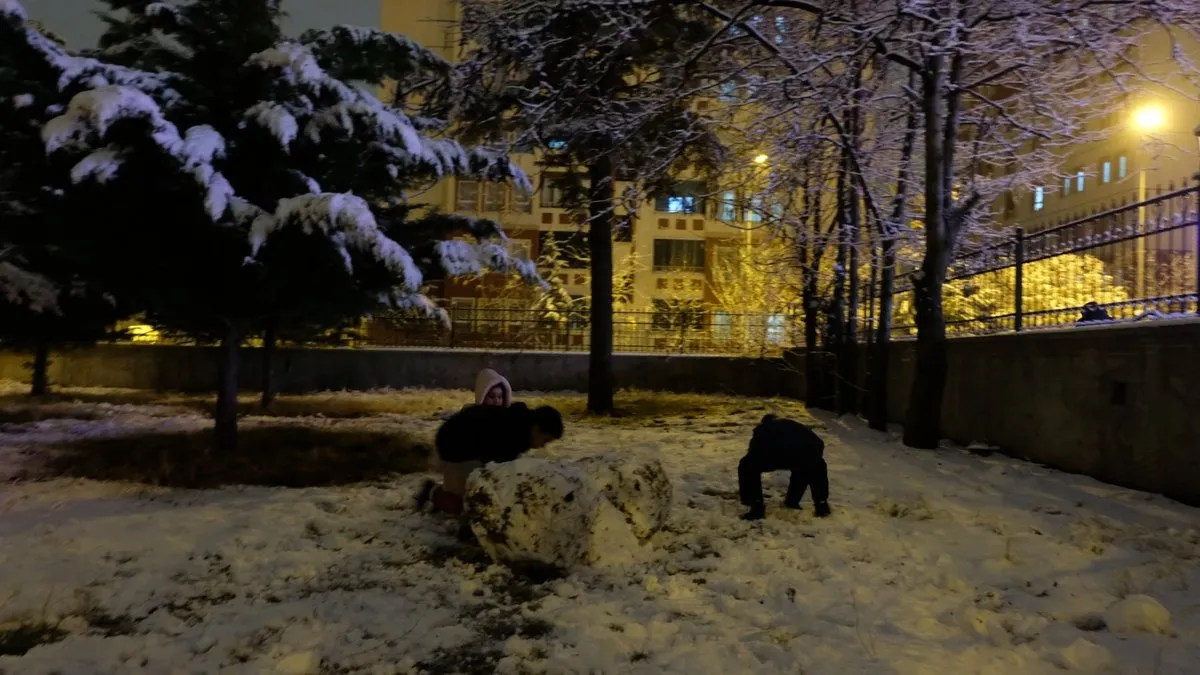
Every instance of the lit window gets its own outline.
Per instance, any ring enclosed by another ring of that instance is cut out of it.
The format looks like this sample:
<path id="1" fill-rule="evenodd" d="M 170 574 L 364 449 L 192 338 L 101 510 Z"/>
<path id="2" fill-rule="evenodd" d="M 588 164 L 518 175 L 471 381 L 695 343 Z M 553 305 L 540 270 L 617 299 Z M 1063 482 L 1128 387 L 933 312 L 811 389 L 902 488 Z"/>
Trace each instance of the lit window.
<path id="1" fill-rule="evenodd" d="M 737 212 L 736 199 L 736 193 L 730 191 L 723 193 L 720 204 L 719 219 L 725 222 L 732 222 L 736 221 Z"/>
<path id="2" fill-rule="evenodd" d="M 566 148 L 567 144 L 565 140 L 557 139 L 551 139 L 547 144 L 548 148 L 552 150 L 561 150 Z"/>
<path id="3" fill-rule="evenodd" d="M 1120 156 L 1118 159 L 1118 178 L 1121 179 L 1125 178 L 1128 174 L 1127 160 L 1126 156 Z"/>
<path id="4" fill-rule="evenodd" d="M 684 182 L 677 184 L 671 193 L 658 195 L 655 200 L 655 211 L 662 213 L 700 213 L 704 211 L 704 200 L 701 196 L 704 192 L 704 184 L 692 181 L 694 182 Z"/>
<path id="5" fill-rule="evenodd" d="M 767 317 L 766 328 L 766 338 L 768 343 L 775 344 L 779 344 L 783 342 L 786 334 L 786 328 L 785 317 L 781 314 L 773 314 Z"/>
<path id="6" fill-rule="evenodd" d="M 746 222 L 762 222 L 763 213 L 763 198 L 760 194 L 751 198 L 749 206 L 745 218 Z"/>
<path id="7" fill-rule="evenodd" d="M 666 213 L 695 213 L 695 207 L 696 201 L 694 196 L 671 196 L 667 198 L 667 204 Z"/>
<path id="8" fill-rule="evenodd" d="M 1044 188 L 1040 186 L 1034 188 L 1033 197 L 1033 210 L 1036 212 L 1043 210 L 1045 203 L 1045 195 Z"/>
<path id="9" fill-rule="evenodd" d="M 1062 194 L 1063 197 L 1067 197 L 1071 194 L 1072 180 L 1070 176 L 1064 178 Z"/>
<path id="10" fill-rule="evenodd" d="M 1085 191 L 1085 172 L 1081 170 L 1076 172 L 1076 191 L 1081 193 Z"/>
<path id="11" fill-rule="evenodd" d="M 1101 169 L 1101 177 L 1102 183 L 1107 184 L 1112 181 L 1112 163 L 1109 159 L 1102 162 Z"/>
<path id="12" fill-rule="evenodd" d="M 715 337 L 722 340 L 727 340 L 732 337 L 733 323 L 733 316 L 727 312 L 721 311 L 717 311 L 713 317 Z"/>
<path id="13" fill-rule="evenodd" d="M 723 82 L 720 87 L 719 100 L 723 102 L 733 102 L 737 100 L 737 86 L 735 82 Z"/>
<path id="14" fill-rule="evenodd" d="M 786 21 L 783 16 L 776 16 L 774 19 L 775 29 L 776 33 L 774 37 L 774 42 L 777 44 L 782 44 L 787 33 Z"/>

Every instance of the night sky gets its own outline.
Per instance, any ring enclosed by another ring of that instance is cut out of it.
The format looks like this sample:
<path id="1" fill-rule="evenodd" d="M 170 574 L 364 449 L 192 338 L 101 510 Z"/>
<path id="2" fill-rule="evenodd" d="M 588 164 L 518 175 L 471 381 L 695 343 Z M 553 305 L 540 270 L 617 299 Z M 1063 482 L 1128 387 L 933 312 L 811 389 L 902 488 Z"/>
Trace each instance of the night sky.
<path id="1" fill-rule="evenodd" d="M 104 6 L 96 0 L 21 0 L 31 19 L 40 21 L 50 30 L 63 38 L 72 49 L 94 46 L 102 30 L 102 24 L 93 13 Z M 380 0 L 285 0 L 284 7 L 289 16 L 285 25 L 290 34 L 297 35 L 307 29 L 327 27 L 338 24 L 349 24 L 367 26 L 379 26 Z"/>

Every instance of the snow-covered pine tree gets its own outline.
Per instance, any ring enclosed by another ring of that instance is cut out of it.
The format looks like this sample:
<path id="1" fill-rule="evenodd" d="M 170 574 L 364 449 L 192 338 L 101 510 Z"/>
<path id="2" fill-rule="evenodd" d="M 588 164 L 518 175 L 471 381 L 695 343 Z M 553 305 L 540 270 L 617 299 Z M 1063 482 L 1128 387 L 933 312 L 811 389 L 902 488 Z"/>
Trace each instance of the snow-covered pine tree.
<path id="1" fill-rule="evenodd" d="M 28 51 L 0 49 L 0 347 L 33 353 L 31 394 L 38 396 L 49 393 L 48 365 L 51 350 L 90 344 L 103 337 L 124 312 L 114 298 L 84 276 L 77 251 L 59 245 L 63 233 L 62 192 L 56 181 L 39 132 L 60 98 L 58 86 L 61 73 L 29 66 Z M 13 6 L 0 12 L 0 42 L 20 44 L 26 31 L 35 30 Z M 40 31 L 39 37 L 57 43 L 57 39 Z"/>
<path id="2" fill-rule="evenodd" d="M 493 139 L 516 138 L 516 145 L 536 147 L 543 152 L 544 164 L 563 170 L 564 188 L 574 209 L 587 214 L 591 282 L 588 410 L 599 415 L 613 412 L 613 254 L 611 237 L 619 207 L 636 208 L 636 196 L 666 185 L 683 169 L 709 166 L 720 147 L 710 121 L 693 109 L 694 100 L 709 89 L 691 55 L 703 53 L 702 58 L 718 58 L 717 50 L 701 50 L 713 36 L 714 22 L 682 3 L 614 3 L 601 0 L 463 0 L 462 34 L 468 57 L 460 69 L 464 76 L 462 111 L 468 127 Z M 616 180 L 628 180 L 635 191 L 623 196 L 615 191 Z"/>
<path id="3" fill-rule="evenodd" d="M 99 56 L 122 62 L 116 72 L 141 74 L 148 82 L 92 88 L 74 96 L 66 110 L 42 130 L 48 149 L 71 168 L 72 244 L 89 247 L 104 282 L 132 299 L 163 327 L 221 343 L 216 432 L 218 450 L 235 448 L 239 344 L 272 319 L 306 321 L 355 316 L 376 307 L 418 308 L 434 316 L 441 312 L 420 290 L 428 276 L 478 273 L 482 268 L 516 272 L 535 280 L 536 270 L 509 258 L 495 224 L 435 216 L 411 218 L 403 191 L 452 173 L 524 179 L 501 155 L 465 148 L 437 134 L 438 122 L 410 116 L 406 110 L 334 75 L 339 68 L 361 81 L 370 74 L 350 54 L 355 44 L 394 45 L 394 63 L 380 62 L 376 84 L 433 57 L 425 52 L 413 60 L 411 41 L 370 30 L 346 29 L 308 36 L 313 47 L 281 38 L 279 3 L 272 0 L 197 0 L 166 3 L 116 0 Z M 70 56 L 26 33 L 26 42 L 41 55 L 42 67 L 55 68 Z M 476 242 L 445 239 L 454 232 L 476 235 Z"/>

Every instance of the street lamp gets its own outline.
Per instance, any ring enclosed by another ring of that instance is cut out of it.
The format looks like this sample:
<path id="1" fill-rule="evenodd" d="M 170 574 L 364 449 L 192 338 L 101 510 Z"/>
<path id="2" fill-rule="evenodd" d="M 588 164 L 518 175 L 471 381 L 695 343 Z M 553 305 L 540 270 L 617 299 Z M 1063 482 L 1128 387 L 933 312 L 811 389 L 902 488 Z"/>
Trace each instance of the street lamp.
<path id="1" fill-rule="evenodd" d="M 765 154 L 759 154 L 754 158 L 754 162 L 759 165 L 765 165 L 769 160 L 769 156 Z"/>
<path id="2" fill-rule="evenodd" d="M 1145 133 L 1153 133 L 1165 125 L 1166 117 L 1165 113 L 1161 106 L 1154 104 L 1148 104 L 1135 111 L 1133 120 L 1134 124 L 1137 128 Z"/>
<path id="3" fill-rule="evenodd" d="M 1193 132 L 1196 138 L 1197 144 L 1198 154 L 1200 154 L 1200 125 L 1196 126 Z M 1200 183 L 1200 171 L 1199 171 L 1193 175 L 1193 179 Z"/>
<path id="4" fill-rule="evenodd" d="M 1142 161 L 1138 174 L 1137 215 L 1138 235 L 1135 242 L 1136 256 L 1136 293 L 1138 300 L 1144 300 L 1146 293 L 1145 282 L 1146 230 L 1147 170 L 1146 161 Z M 1165 126 L 1166 114 L 1161 106 L 1151 102 L 1134 111 L 1132 122 L 1135 129 L 1143 135 L 1153 135 Z"/>

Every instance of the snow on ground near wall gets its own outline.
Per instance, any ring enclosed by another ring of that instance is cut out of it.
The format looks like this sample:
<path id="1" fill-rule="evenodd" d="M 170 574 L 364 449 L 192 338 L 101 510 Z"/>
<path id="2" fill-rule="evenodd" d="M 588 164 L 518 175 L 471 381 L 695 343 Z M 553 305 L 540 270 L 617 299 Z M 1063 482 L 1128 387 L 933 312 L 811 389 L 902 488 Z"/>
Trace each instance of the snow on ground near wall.
<path id="1" fill-rule="evenodd" d="M 1199 512 L 1167 500 L 997 456 L 982 457 L 962 450 L 910 451 L 855 424 L 824 418 L 834 515 L 824 520 L 778 507 L 787 477 L 775 474 L 766 481 L 772 506 L 764 523 L 748 525 L 739 520 L 734 470 L 753 424 L 776 403 L 726 398 L 707 415 L 646 420 L 640 425 L 569 422 L 565 440 L 545 454 L 566 458 L 599 452 L 657 453 L 675 483 L 676 505 L 665 530 L 654 537 L 644 562 L 630 568 L 587 571 L 545 584 L 518 580 L 456 541 L 452 522 L 412 513 L 408 505 L 423 476 L 349 488 L 291 490 L 255 488 L 192 492 L 62 481 L 7 485 L 0 494 L 0 630 L 21 619 L 57 622 L 70 636 L 20 657 L 0 657 L 0 671 L 12 673 L 406 673 L 739 673 L 872 674 L 1101 672 L 1170 674 L 1192 672 L 1200 657 Z M 47 421 L 0 431 L 0 451 L 34 447 L 66 436 L 111 435 L 166 424 L 187 428 L 204 423 L 198 416 L 165 417 L 170 409 L 112 406 L 98 421 Z M 1171 612 L 1171 634 L 1113 634 L 1101 628 L 1105 611 L 1121 597 L 1149 595 Z M 432 434 L 437 414 L 344 421 L 304 419 L 297 424 L 395 426 Z M 456 409 L 470 394 L 397 393 Z"/>

